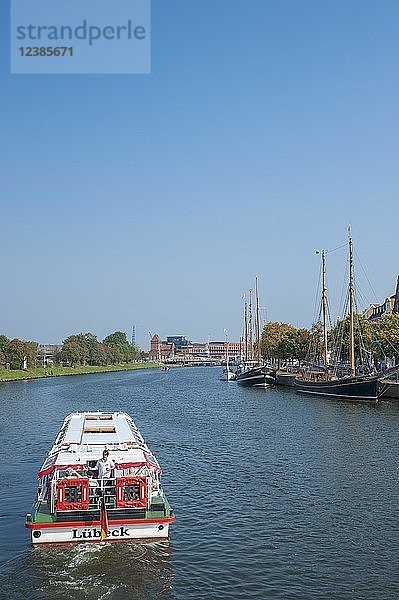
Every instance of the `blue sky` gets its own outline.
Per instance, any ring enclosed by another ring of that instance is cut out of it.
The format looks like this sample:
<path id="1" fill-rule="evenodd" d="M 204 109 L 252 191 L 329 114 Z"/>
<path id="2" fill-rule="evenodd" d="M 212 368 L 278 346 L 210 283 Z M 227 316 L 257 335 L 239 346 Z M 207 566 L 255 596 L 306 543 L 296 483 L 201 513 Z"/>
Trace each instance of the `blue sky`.
<path id="1" fill-rule="evenodd" d="M 241 294 L 251 286 L 255 275 L 260 276 L 261 304 L 267 308 L 267 318 L 305 326 L 311 325 L 319 265 L 314 249 L 334 248 L 345 242 L 347 225 L 351 223 L 358 254 L 379 300 L 392 293 L 399 270 L 397 246 L 398 219 L 399 5 L 395 0 L 340 0 L 332 2 L 285 0 L 152 0 L 152 70 L 150 75 L 10 75 L 7 4 L 1 3 L 0 110 L 0 158 L 1 256 L 0 333 L 46 343 L 59 341 L 72 332 L 91 331 L 100 336 L 136 324 L 138 342 L 146 348 L 149 330 L 163 336 L 182 333 L 195 340 L 222 338 L 225 326 L 236 340 L 241 330 Z M 345 255 L 340 251 L 329 255 L 329 290 L 333 306 L 340 298 Z M 369 302 L 376 299 L 366 287 Z"/>

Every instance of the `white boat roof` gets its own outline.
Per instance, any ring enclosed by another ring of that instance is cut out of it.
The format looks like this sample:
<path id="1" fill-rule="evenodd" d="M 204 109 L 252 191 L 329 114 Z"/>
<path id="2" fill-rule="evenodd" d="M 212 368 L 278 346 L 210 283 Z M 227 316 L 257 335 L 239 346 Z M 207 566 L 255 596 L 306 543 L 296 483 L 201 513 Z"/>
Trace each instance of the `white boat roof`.
<path id="1" fill-rule="evenodd" d="M 73 413 L 66 417 L 54 445 L 44 463 L 39 475 L 46 471 L 73 465 L 86 465 L 90 461 L 97 461 L 102 455 L 103 449 L 108 449 L 110 457 L 118 466 L 146 466 L 151 469 L 160 470 L 158 462 L 146 444 L 137 427 L 129 415 L 121 412 L 108 413 L 98 412 L 86 412 L 82 413 Z"/>
<path id="2" fill-rule="evenodd" d="M 128 442 L 136 442 L 138 439 L 143 440 L 136 426 L 130 417 L 124 413 L 74 413 L 65 419 L 64 423 L 67 427 L 61 443 L 78 444 L 91 444 L 103 446 L 109 444 L 122 444 Z"/>

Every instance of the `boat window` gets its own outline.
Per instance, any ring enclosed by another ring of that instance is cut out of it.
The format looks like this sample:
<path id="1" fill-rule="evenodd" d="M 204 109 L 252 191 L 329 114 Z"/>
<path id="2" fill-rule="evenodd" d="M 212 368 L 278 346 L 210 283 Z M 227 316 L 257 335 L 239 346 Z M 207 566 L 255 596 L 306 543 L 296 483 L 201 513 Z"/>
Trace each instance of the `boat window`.
<path id="1" fill-rule="evenodd" d="M 85 420 L 112 420 L 112 415 L 87 415 Z"/>
<path id="2" fill-rule="evenodd" d="M 65 502 L 71 503 L 80 502 L 81 502 L 82 498 L 82 488 L 79 486 L 66 486 L 65 489 Z"/>
<path id="3" fill-rule="evenodd" d="M 136 483 L 138 484 L 126 485 L 123 488 L 123 500 L 126 501 L 135 501 L 140 500 L 140 484 Z"/>

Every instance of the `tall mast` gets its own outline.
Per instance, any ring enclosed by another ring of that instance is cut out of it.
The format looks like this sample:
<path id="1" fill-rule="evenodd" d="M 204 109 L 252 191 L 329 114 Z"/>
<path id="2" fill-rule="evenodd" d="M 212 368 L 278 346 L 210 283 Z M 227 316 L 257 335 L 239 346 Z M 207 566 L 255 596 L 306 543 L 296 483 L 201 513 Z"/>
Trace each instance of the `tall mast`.
<path id="1" fill-rule="evenodd" d="M 249 360 L 248 359 L 248 318 L 247 303 L 244 295 L 244 334 L 245 354 L 245 361 Z"/>
<path id="2" fill-rule="evenodd" d="M 252 290 L 250 290 L 249 312 L 249 339 L 250 353 L 249 357 L 251 361 L 253 358 L 253 325 L 252 304 Z"/>
<path id="3" fill-rule="evenodd" d="M 325 371 L 328 372 L 329 362 L 328 352 L 327 333 L 327 299 L 326 276 L 326 269 L 325 252 L 323 249 L 322 254 L 322 301 L 323 323 L 323 350 Z"/>
<path id="4" fill-rule="evenodd" d="M 354 377 L 356 373 L 355 372 L 355 362 L 354 339 L 354 284 L 353 261 L 353 246 L 351 234 L 351 229 L 349 225 L 348 229 L 349 247 L 349 305 L 350 327 L 350 339 L 349 348 L 350 366 L 351 376 Z"/>
<path id="5" fill-rule="evenodd" d="M 246 314 L 245 299 L 245 294 L 243 294 L 242 297 L 243 302 L 244 306 L 243 322 L 242 335 L 240 338 L 240 356 L 241 362 L 244 362 L 245 358 L 245 349 L 246 329 L 246 323 L 245 318 Z"/>
<path id="6" fill-rule="evenodd" d="M 226 365 L 227 375 L 228 377 L 229 369 L 229 355 L 228 340 L 227 329 L 224 329 L 225 337 L 225 351 Z"/>
<path id="7" fill-rule="evenodd" d="M 256 316 L 257 338 L 257 356 L 258 366 L 262 365 L 261 364 L 261 350 L 260 329 L 260 323 L 259 304 L 258 283 L 258 278 L 256 275 L 255 279 L 255 283 L 256 303 Z"/>

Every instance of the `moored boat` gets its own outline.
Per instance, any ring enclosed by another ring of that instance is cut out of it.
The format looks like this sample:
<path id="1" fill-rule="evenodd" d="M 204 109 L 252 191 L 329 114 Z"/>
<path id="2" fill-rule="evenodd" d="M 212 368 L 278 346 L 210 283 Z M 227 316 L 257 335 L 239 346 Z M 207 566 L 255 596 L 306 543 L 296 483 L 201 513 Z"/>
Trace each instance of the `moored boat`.
<path id="1" fill-rule="evenodd" d="M 384 398 L 399 399 L 399 364 L 384 371 L 380 379 L 380 385 L 382 389 L 382 394 L 380 395 Z"/>
<path id="2" fill-rule="evenodd" d="M 232 381 L 236 380 L 236 373 L 235 373 L 228 368 L 230 367 L 225 367 L 227 368 L 223 368 L 220 378 L 221 381 Z"/>
<path id="3" fill-rule="evenodd" d="M 359 376 L 339 378 L 333 378 L 330 380 L 322 379 L 316 380 L 302 379 L 298 378 L 295 380 L 297 391 L 300 393 L 317 395 L 356 400 L 377 400 L 380 396 L 382 392 L 382 387 L 377 376 L 373 376 Z"/>
<path id="4" fill-rule="evenodd" d="M 274 386 L 276 382 L 276 374 L 275 370 L 267 366 L 262 366 L 247 364 L 237 369 L 236 378 L 237 382 L 244 386 L 267 387 Z"/>
<path id="5" fill-rule="evenodd" d="M 230 369 L 229 356 L 229 344 L 228 340 L 227 331 L 228 330 L 224 329 L 225 337 L 225 361 L 226 365 L 224 369 L 223 367 L 222 373 L 220 379 L 223 381 L 234 381 L 236 378 L 236 374 Z"/>
<path id="6" fill-rule="evenodd" d="M 250 291 L 249 312 L 249 319 L 247 313 L 247 306 L 244 295 L 244 334 L 243 338 L 245 341 L 245 357 L 237 369 L 236 374 L 236 381 L 240 384 L 245 386 L 264 387 L 264 388 L 274 386 L 276 382 L 276 371 L 263 363 L 261 352 L 260 316 L 259 307 L 258 279 L 256 276 L 255 281 L 256 315 L 255 313 L 256 334 L 255 345 L 253 339 L 252 299 L 252 290 Z M 254 360 L 254 345 L 256 349 L 257 360 Z"/>
<path id="7" fill-rule="evenodd" d="M 66 417 L 54 444 L 38 474 L 38 492 L 32 513 L 26 516 L 26 526 L 31 532 L 32 544 L 59 543 L 73 543 L 105 540 L 110 541 L 123 541 L 135 539 L 160 539 L 169 537 L 169 524 L 174 521 L 174 514 L 163 491 L 160 481 L 161 469 L 155 457 L 148 447 L 132 419 L 125 413 L 84 412 L 72 414 Z M 106 476 L 101 477 L 99 462 L 104 451 L 108 450 L 110 469 Z"/>
<path id="8" fill-rule="evenodd" d="M 350 226 L 348 230 L 349 254 L 349 277 L 348 300 L 349 335 L 349 369 L 348 374 L 342 374 L 343 367 L 339 363 L 335 365 L 330 364 L 330 354 L 328 350 L 327 319 L 328 312 L 327 305 L 326 270 L 325 251 L 321 251 L 322 265 L 322 287 L 321 306 L 323 319 L 322 324 L 323 338 L 322 343 L 323 363 L 322 367 L 314 365 L 298 374 L 295 380 L 296 389 L 299 393 L 333 397 L 358 401 L 376 401 L 381 396 L 383 389 L 378 375 L 370 369 L 370 365 L 362 366 L 362 373 L 357 372 L 355 356 L 355 311 L 353 255 L 353 246 Z"/>
<path id="9" fill-rule="evenodd" d="M 296 372 L 291 373 L 291 372 L 276 371 L 276 385 L 288 387 L 295 387 Z"/>
<path id="10" fill-rule="evenodd" d="M 395 381 L 385 380 L 382 382 L 383 388 L 382 397 L 385 398 L 395 399 L 399 399 L 399 382 Z"/>

